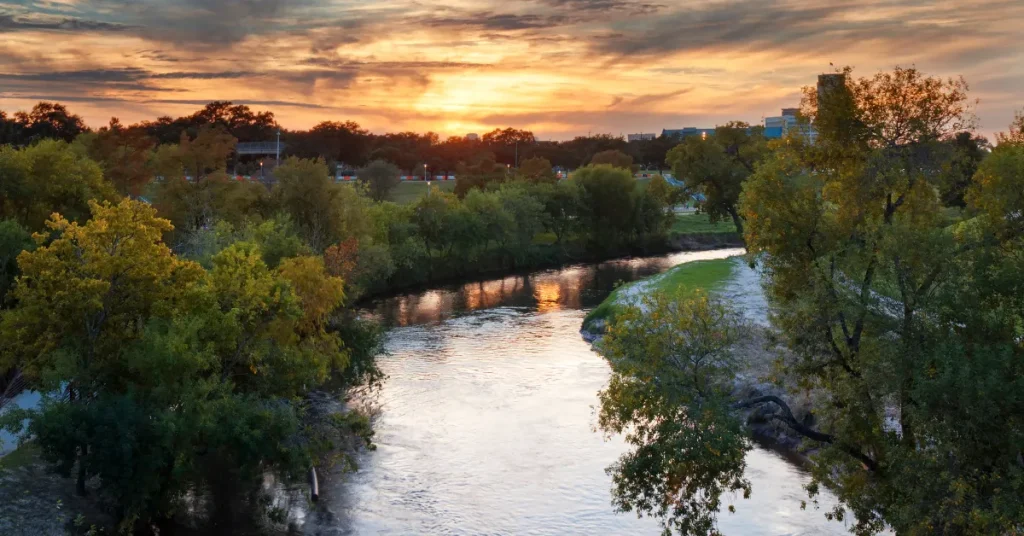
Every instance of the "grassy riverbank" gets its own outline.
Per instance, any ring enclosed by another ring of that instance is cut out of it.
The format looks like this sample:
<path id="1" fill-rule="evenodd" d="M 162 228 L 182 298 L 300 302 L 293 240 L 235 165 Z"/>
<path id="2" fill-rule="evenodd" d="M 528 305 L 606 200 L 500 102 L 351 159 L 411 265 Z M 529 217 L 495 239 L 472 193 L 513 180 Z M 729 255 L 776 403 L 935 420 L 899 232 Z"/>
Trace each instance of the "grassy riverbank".
<path id="1" fill-rule="evenodd" d="M 683 297 L 697 290 L 714 291 L 727 281 L 732 275 L 736 265 L 734 258 L 727 258 L 686 263 L 674 267 L 665 272 L 644 279 L 620 286 L 614 291 L 597 307 L 586 316 L 583 326 L 585 330 L 601 322 L 607 322 L 614 316 L 617 309 L 629 303 L 634 303 L 646 295 L 656 292 L 663 292 L 675 297 Z"/>

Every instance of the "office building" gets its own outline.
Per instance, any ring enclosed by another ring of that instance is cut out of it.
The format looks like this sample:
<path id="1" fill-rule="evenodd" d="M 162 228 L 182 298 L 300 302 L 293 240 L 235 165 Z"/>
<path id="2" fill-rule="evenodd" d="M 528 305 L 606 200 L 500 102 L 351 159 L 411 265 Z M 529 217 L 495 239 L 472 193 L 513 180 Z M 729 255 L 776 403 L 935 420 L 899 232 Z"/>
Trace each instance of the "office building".
<path id="1" fill-rule="evenodd" d="M 682 129 L 664 129 L 662 132 L 662 136 L 670 137 L 683 138 L 694 136 L 698 136 L 705 138 L 715 133 L 715 128 L 710 128 L 686 127 Z"/>
<path id="2" fill-rule="evenodd" d="M 653 140 L 658 136 L 654 133 L 640 133 L 636 134 L 627 134 L 627 142 Z"/>

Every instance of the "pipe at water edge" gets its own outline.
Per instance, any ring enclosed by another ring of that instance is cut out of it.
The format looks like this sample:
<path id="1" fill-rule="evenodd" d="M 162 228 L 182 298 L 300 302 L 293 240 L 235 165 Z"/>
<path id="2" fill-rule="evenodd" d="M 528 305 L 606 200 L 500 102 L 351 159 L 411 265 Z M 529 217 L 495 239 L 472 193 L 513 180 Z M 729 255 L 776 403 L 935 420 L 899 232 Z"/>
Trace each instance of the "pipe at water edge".
<path id="1" fill-rule="evenodd" d="M 316 472 L 315 467 L 311 467 L 309 474 L 309 482 L 311 495 L 311 499 L 314 503 L 318 501 L 319 493 L 318 481 Z"/>

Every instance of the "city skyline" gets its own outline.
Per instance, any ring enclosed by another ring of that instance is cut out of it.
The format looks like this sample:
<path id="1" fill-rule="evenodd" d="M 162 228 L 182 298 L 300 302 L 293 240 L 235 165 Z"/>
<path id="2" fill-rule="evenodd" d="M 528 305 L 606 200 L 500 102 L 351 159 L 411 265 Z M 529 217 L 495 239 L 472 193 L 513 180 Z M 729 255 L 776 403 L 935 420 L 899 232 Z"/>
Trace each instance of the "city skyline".
<path id="1" fill-rule="evenodd" d="M 459 135 L 507 126 L 532 130 L 542 139 L 565 139 L 590 133 L 624 134 L 718 125 L 737 118 L 754 124 L 800 102 L 800 87 L 814 85 L 817 74 L 852 64 L 855 76 L 869 76 L 882 69 L 913 65 L 930 76 L 965 76 L 978 103 L 979 132 L 987 136 L 1004 129 L 1022 103 L 1013 92 L 1024 85 L 1024 51 L 1008 45 L 1020 38 L 1013 22 L 1024 16 L 1024 4 L 1005 0 L 974 6 L 942 0 L 911 2 L 699 2 L 680 7 L 644 0 L 533 0 L 512 4 L 461 1 L 245 0 L 198 1 L 52 0 L 0 2 L 0 110 L 28 109 L 38 100 L 60 101 L 96 128 L 115 115 L 125 122 L 188 114 L 212 100 L 227 100 L 273 111 L 283 127 L 303 130 L 324 119 L 353 120 L 374 132 L 413 130 Z"/>

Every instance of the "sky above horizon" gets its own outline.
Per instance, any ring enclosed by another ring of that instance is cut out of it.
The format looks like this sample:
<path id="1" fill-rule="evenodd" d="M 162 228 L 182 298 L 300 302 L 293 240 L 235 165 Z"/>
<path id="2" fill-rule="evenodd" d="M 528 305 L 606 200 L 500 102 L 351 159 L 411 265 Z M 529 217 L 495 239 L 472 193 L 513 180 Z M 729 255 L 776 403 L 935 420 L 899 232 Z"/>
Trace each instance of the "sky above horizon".
<path id="1" fill-rule="evenodd" d="M 508 126 L 532 130 L 542 139 L 564 139 L 588 133 L 624 134 L 690 126 L 710 127 L 733 119 L 756 123 L 800 102 L 800 87 L 815 84 L 817 74 L 850 64 L 861 77 L 898 65 L 915 66 L 931 76 L 964 76 L 970 85 L 982 135 L 1004 130 L 1024 101 L 1024 0 L 735 0 L 473 0 L 0 0 L 0 110 L 28 109 L 39 100 L 61 101 L 95 128 L 117 115 L 123 122 L 189 114 L 211 100 L 228 100 L 272 111 L 285 128 L 307 128 L 323 120 L 352 120 L 375 132 L 428 131 L 454 136 Z"/>

